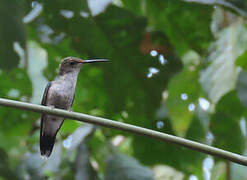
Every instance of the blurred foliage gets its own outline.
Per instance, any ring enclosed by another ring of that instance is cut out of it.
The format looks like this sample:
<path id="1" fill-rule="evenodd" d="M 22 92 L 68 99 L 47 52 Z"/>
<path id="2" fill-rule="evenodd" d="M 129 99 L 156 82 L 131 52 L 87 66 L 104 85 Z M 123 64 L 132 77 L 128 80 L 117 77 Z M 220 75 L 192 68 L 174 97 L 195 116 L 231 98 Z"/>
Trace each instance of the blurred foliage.
<path id="1" fill-rule="evenodd" d="M 59 64 L 63 57 L 74 56 L 86 59 L 106 58 L 112 61 L 108 64 L 86 65 L 79 74 L 73 110 L 80 112 L 116 120 L 183 137 L 241 154 L 246 154 L 247 82 L 247 26 L 245 17 L 239 11 L 246 11 L 247 2 L 243 0 L 231 0 L 227 6 L 214 5 L 213 1 L 164 0 L 78 0 L 70 1 L 62 0 L 16 1 L 0 0 L 0 58 L 0 97 L 35 103 L 40 102 L 46 83 L 56 77 Z M 230 173 L 232 179 L 246 178 L 246 168 L 233 164 L 229 165 L 225 161 L 174 145 L 116 130 L 94 126 L 66 120 L 58 135 L 56 144 L 50 159 L 42 159 L 39 152 L 39 114 L 8 108 L 0 107 L 0 179 L 105 179 L 109 180 L 120 179 L 132 180 L 139 179 L 190 179 L 196 178 L 226 179 Z M 239 7 L 237 11 L 233 7 Z"/>
<path id="2" fill-rule="evenodd" d="M 1 59 L 0 65 L 1 67 L 6 69 L 10 68 L 17 67 L 19 58 L 17 53 L 15 52 L 13 47 L 14 43 L 19 43 L 20 46 L 25 49 L 25 44 L 26 36 L 24 22 L 23 24 L 22 19 L 24 15 L 24 0 L 17 0 L 9 1 L 1 0 L 0 3 L 0 19 L 1 23 L 0 28 L 0 36 L 1 40 L 0 45 L 0 52 L 2 60 Z"/>
<path id="3" fill-rule="evenodd" d="M 145 167 L 142 167 L 136 160 L 125 156 L 120 154 L 112 154 L 107 161 L 107 167 L 105 180 L 136 180 L 140 179 L 147 180 L 152 180 L 153 178 L 153 174 L 151 170 Z"/>

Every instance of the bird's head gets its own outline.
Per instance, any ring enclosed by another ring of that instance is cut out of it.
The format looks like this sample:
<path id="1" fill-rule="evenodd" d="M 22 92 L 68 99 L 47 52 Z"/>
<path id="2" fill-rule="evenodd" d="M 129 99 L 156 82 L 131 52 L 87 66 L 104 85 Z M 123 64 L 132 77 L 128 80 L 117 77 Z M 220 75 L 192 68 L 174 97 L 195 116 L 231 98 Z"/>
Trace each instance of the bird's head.
<path id="1" fill-rule="evenodd" d="M 72 72 L 79 72 L 81 67 L 82 67 L 83 64 L 91 63 L 104 62 L 108 62 L 108 60 L 104 59 L 100 59 L 84 60 L 79 58 L 73 57 L 67 57 L 63 59 L 60 64 L 59 69 L 59 75 L 61 75 Z"/>

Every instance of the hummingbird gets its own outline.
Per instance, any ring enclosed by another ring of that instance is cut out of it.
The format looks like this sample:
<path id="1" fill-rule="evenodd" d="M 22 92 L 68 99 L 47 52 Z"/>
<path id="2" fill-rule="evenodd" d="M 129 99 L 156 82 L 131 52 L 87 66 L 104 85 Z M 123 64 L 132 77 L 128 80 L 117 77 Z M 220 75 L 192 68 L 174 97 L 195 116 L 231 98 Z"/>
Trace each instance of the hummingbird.
<path id="1" fill-rule="evenodd" d="M 55 80 L 48 83 L 45 89 L 42 100 L 41 105 L 48 106 L 52 108 L 57 108 L 71 111 L 74 100 L 75 95 L 75 91 L 78 75 L 82 66 L 88 63 L 109 62 L 105 59 L 100 59 L 84 60 L 79 58 L 73 57 L 67 57 L 61 60 L 59 67 L 59 72 L 58 76 Z M 40 151 L 42 156 L 50 157 L 55 142 L 56 136 L 63 123 L 64 119 L 63 117 L 53 116 L 55 115 L 42 114 L 41 118 L 40 139 Z"/>

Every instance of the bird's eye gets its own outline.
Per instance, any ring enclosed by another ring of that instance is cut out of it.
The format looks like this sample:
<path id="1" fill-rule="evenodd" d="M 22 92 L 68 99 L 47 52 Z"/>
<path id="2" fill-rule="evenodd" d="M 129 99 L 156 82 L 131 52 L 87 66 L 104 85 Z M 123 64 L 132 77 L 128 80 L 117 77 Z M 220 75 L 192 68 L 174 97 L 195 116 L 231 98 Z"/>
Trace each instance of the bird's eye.
<path id="1" fill-rule="evenodd" d="M 75 65 L 77 63 L 73 61 L 72 61 L 68 63 L 71 65 Z"/>

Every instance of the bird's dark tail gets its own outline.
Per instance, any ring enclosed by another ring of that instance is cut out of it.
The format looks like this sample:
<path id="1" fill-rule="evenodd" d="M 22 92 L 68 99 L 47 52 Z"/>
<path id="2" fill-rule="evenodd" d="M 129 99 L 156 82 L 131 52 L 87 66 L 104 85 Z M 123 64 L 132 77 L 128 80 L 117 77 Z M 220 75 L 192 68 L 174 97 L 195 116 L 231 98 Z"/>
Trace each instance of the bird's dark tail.
<path id="1" fill-rule="evenodd" d="M 55 141 L 56 135 L 55 136 L 47 135 L 43 134 L 40 138 L 40 147 L 41 155 L 44 156 L 49 157 L 51 154 Z"/>
<path id="2" fill-rule="evenodd" d="M 54 145 L 57 133 L 63 123 L 64 119 L 64 118 L 53 116 L 49 116 L 44 114 L 41 118 L 40 138 L 40 151 L 42 156 L 44 156 L 48 157 L 51 155 Z"/>

